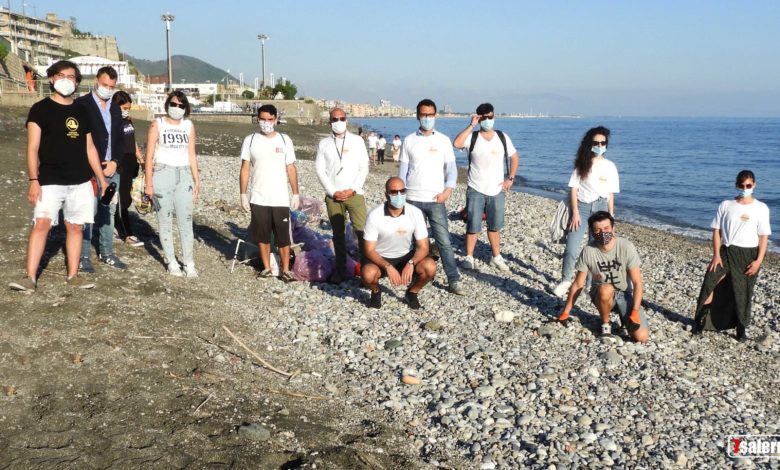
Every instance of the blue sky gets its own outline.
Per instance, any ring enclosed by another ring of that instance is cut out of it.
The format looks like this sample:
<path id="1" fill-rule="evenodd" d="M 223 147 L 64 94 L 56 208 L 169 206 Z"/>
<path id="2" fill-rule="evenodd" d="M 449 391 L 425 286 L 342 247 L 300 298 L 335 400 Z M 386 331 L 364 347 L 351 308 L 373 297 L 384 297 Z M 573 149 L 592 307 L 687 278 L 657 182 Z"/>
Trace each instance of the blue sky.
<path id="1" fill-rule="evenodd" d="M 165 57 L 164 27 L 159 15 L 167 10 L 176 15 L 172 32 L 172 53 L 196 56 L 237 76 L 241 71 L 250 84 L 260 73 L 260 42 L 255 37 L 262 32 L 272 36 L 266 45 L 266 72 L 291 79 L 305 95 L 375 104 L 381 97 L 409 107 L 425 96 L 467 112 L 483 101 L 492 101 L 499 111 L 562 114 L 644 116 L 780 116 L 780 2 L 773 0 L 726 1 L 722 0 L 634 1 L 440 1 L 280 1 L 276 2 L 184 0 L 152 0 L 85 2 L 45 0 L 25 0 L 27 13 L 55 12 L 61 17 L 76 17 L 81 30 L 116 36 L 121 50 L 137 57 L 158 60 Z M 22 10 L 22 0 L 11 0 L 12 10 Z"/>

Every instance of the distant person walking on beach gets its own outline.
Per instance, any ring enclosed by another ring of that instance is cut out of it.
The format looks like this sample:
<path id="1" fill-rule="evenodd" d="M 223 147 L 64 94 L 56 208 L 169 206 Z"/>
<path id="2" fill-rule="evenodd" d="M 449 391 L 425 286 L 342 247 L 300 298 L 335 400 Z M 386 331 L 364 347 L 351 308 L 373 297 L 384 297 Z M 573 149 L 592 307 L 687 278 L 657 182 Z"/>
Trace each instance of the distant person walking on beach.
<path id="1" fill-rule="evenodd" d="M 112 102 L 120 108 L 124 133 L 124 149 L 121 160 L 121 169 L 119 189 L 119 205 L 114 222 L 119 238 L 132 247 L 140 247 L 144 245 L 133 233 L 132 226 L 130 222 L 129 209 L 132 202 L 131 197 L 131 191 L 133 180 L 138 176 L 140 167 L 143 163 L 143 156 L 136 142 L 134 125 L 129 115 L 132 102 L 130 95 L 124 91 L 117 91 L 112 98 Z"/>
<path id="2" fill-rule="evenodd" d="M 554 289 L 554 294 L 560 297 L 565 296 L 571 285 L 577 259 L 580 253 L 583 240 L 587 231 L 586 226 L 582 222 L 587 220 L 590 215 L 600 211 L 607 211 L 614 216 L 614 194 L 619 192 L 619 178 L 617 169 L 614 163 L 604 157 L 608 147 L 610 132 L 607 128 L 600 126 L 589 129 L 582 139 L 577 152 L 571 177 L 567 186 L 571 187 L 569 198 L 569 222 L 567 226 L 566 243 L 563 259 L 562 280 Z"/>
<path id="3" fill-rule="evenodd" d="M 367 137 L 368 149 L 371 164 L 374 165 L 377 163 L 377 146 L 378 140 L 374 132 L 369 132 Z"/>
<path id="4" fill-rule="evenodd" d="M 399 176 L 407 188 L 407 198 L 409 203 L 420 209 L 426 217 L 439 250 L 446 275 L 448 279 L 449 291 L 458 295 L 465 295 L 465 289 L 459 284 L 460 276 L 455 259 L 448 228 L 447 210 L 445 204 L 457 182 L 457 170 L 455 157 L 451 141 L 447 136 L 434 130 L 437 111 L 435 103 L 429 99 L 423 99 L 418 103 L 416 111 L 420 129 L 406 137 L 402 143 L 399 170 Z"/>
<path id="5" fill-rule="evenodd" d="M 699 335 L 704 329 L 713 330 L 722 330 L 736 327 L 736 338 L 741 342 L 748 341 L 747 328 L 750 324 L 753 292 L 760 268 L 767 251 L 768 238 L 771 234 L 770 211 L 766 204 L 754 198 L 753 194 L 757 183 L 754 173 L 749 170 L 743 170 L 736 177 L 737 198 L 722 201 L 711 224 L 713 231 L 712 243 L 713 255 L 706 273 L 699 296 L 696 309 L 694 333 Z"/>
<path id="6" fill-rule="evenodd" d="M 92 120 L 92 131 L 94 143 L 99 155 L 104 175 L 108 185 L 114 183 L 118 191 L 121 187 L 121 160 L 124 149 L 124 131 L 120 108 L 111 101 L 118 77 L 116 70 L 109 66 L 100 68 L 97 72 L 94 87 L 91 93 L 78 98 L 74 101 L 83 106 Z M 98 197 L 94 227 L 90 224 L 85 224 L 80 262 L 80 271 L 87 273 L 95 272 L 90 257 L 92 238 L 96 233 L 98 240 L 99 260 L 109 266 L 120 269 L 126 269 L 127 265 L 114 254 L 113 244 L 114 236 L 114 219 L 117 208 L 118 195 L 107 204 L 101 203 Z"/>
<path id="7" fill-rule="evenodd" d="M 587 223 L 594 240 L 582 250 L 576 265 L 577 274 L 569 290 L 565 306 L 557 321 L 565 325 L 568 323 L 571 311 L 585 285 L 588 274 L 592 275 L 592 286 L 590 292 L 590 298 L 598 310 L 602 322 L 601 337 L 611 337 L 612 333 L 610 319 L 611 311 L 618 314 L 622 325 L 635 341 L 643 343 L 647 341 L 649 336 L 649 326 L 644 312 L 641 307 L 643 292 L 643 283 L 638 252 L 632 242 L 615 234 L 614 220 L 611 214 L 605 211 L 597 211 L 590 216 Z"/>
<path id="8" fill-rule="evenodd" d="M 423 213 L 416 207 L 406 202 L 406 189 L 402 180 L 397 177 L 391 177 L 385 182 L 385 203 L 373 209 L 368 215 L 365 228 L 365 255 L 367 260 L 361 271 L 363 283 L 370 289 L 371 294 L 368 306 L 374 308 L 381 308 L 381 293 L 378 283 L 381 277 L 388 277 L 393 286 L 409 285 L 404 298 L 409 307 L 415 310 L 421 307 L 418 297 L 420 290 L 435 277 L 436 263 L 428 256 L 429 246 L 428 234 Z"/>
<path id="9" fill-rule="evenodd" d="M 401 146 L 402 142 L 400 137 L 399 135 L 395 135 L 392 141 L 392 156 L 393 160 L 397 163 L 399 160 Z"/>
<path id="10" fill-rule="evenodd" d="M 467 230 L 465 238 L 466 256 L 462 266 L 467 269 L 475 269 L 476 265 L 473 256 L 478 235 L 481 230 L 483 212 L 487 215 L 487 235 L 492 254 L 490 264 L 504 272 L 511 272 L 500 253 L 500 231 L 504 226 L 505 204 L 505 194 L 512 186 L 519 163 L 518 154 L 508 135 L 494 129 L 495 120 L 494 107 L 489 103 L 483 103 L 478 106 L 468 125 L 456 138 L 453 145 L 458 149 L 469 148 L 468 184 L 466 196 Z M 478 123 L 480 130 L 472 131 Z"/>
<path id="11" fill-rule="evenodd" d="M 290 210 L 297 210 L 301 205 L 298 185 L 295 153 L 291 139 L 287 135 L 277 132 L 275 128 L 278 112 L 274 105 L 263 105 L 258 110 L 258 131 L 245 138 L 241 149 L 240 190 L 240 201 L 242 209 L 252 215 L 248 231 L 251 239 L 258 243 L 263 270 L 257 276 L 261 278 L 269 278 L 273 276 L 270 263 L 272 233 L 279 252 L 281 266 L 279 278 L 285 282 L 295 282 L 295 278 L 290 270 L 290 247 L 292 243 L 290 224 Z M 290 199 L 288 189 L 288 181 L 294 195 Z"/>
<path id="12" fill-rule="evenodd" d="M 325 201 L 327 212 L 333 232 L 333 239 L 335 255 L 335 268 L 329 282 L 338 284 L 354 276 L 346 271 L 346 217 L 348 213 L 362 256 L 363 250 L 363 232 L 367 214 L 363 186 L 368 173 L 368 155 L 362 138 L 347 131 L 347 116 L 342 108 L 335 108 L 330 111 L 330 118 L 332 135 L 322 139 L 319 143 L 315 160 L 315 166 L 318 178 L 326 192 Z"/>
<path id="13" fill-rule="evenodd" d="M 383 135 L 380 134 L 377 141 L 377 156 L 379 164 L 384 164 L 385 151 L 387 142 Z"/>
<path id="14" fill-rule="evenodd" d="M 156 119 L 152 122 L 147 135 L 147 146 L 145 170 L 145 193 L 154 200 L 157 210 L 160 242 L 162 246 L 168 273 L 173 276 L 199 277 L 194 260 L 193 206 L 199 194 L 199 172 L 196 154 L 196 136 L 194 124 L 188 118 L 192 109 L 184 92 L 176 90 L 169 94 L 164 105 L 167 115 Z M 183 273 L 175 254 L 173 236 L 173 219 L 175 213 L 177 222 L 184 266 Z"/>
<path id="15" fill-rule="evenodd" d="M 32 105 L 27 118 L 27 146 L 26 155 L 29 184 L 27 199 L 34 206 L 32 226 L 29 237 L 26 264 L 26 276 L 18 282 L 9 283 L 10 288 L 21 291 L 35 291 L 37 284 L 38 271 L 50 228 L 57 225 L 60 209 L 63 213 L 66 232 L 66 243 L 67 285 L 80 288 L 91 288 L 96 285 L 77 275 L 82 241 L 83 225 L 94 221 L 95 195 L 91 181 L 93 175 L 100 184 L 98 188 L 106 188 L 106 182 L 97 151 L 93 143 L 89 116 L 82 106 L 74 104 L 73 95 L 81 81 L 82 76 L 77 66 L 69 61 L 62 60 L 55 63 L 46 70 L 52 95 Z"/>

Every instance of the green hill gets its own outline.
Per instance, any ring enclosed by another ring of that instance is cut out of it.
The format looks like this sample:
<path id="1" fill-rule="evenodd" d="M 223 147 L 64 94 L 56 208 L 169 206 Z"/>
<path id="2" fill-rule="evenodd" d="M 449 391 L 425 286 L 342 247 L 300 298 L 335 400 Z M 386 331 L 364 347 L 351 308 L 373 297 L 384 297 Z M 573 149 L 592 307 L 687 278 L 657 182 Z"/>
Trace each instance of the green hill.
<path id="1" fill-rule="evenodd" d="M 188 83 L 216 82 L 223 79 L 228 75 L 230 80 L 237 81 L 237 79 L 223 70 L 194 57 L 183 55 L 175 55 L 171 57 L 174 82 L 180 82 L 183 80 Z M 166 60 L 153 61 L 127 56 L 127 60 L 133 64 L 141 74 L 154 76 L 159 75 L 165 75 L 167 72 L 167 64 Z"/>

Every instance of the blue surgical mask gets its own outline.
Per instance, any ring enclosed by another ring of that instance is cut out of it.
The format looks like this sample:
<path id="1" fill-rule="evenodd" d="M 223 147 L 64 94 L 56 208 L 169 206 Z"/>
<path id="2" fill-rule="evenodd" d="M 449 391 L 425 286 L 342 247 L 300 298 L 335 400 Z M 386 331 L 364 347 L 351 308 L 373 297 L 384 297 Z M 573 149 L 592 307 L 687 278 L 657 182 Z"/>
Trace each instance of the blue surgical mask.
<path id="1" fill-rule="evenodd" d="M 753 188 L 749 188 L 751 189 L 738 189 L 738 196 L 741 197 L 747 197 L 752 196 L 753 192 Z"/>
<path id="2" fill-rule="evenodd" d="M 399 209 L 403 208 L 405 204 L 405 199 L 406 195 L 404 194 L 397 194 L 395 195 L 390 195 L 389 198 L 389 202 L 394 208 Z"/>
<path id="3" fill-rule="evenodd" d="M 435 124 L 435 118 L 433 117 L 423 117 L 419 119 L 420 125 L 421 128 L 425 131 L 429 131 L 433 129 Z"/>
<path id="4" fill-rule="evenodd" d="M 606 152 L 607 148 L 606 146 L 594 146 L 591 148 L 591 152 L 598 156 L 602 155 Z"/>
<path id="5" fill-rule="evenodd" d="M 486 119 L 479 122 L 482 130 L 487 132 L 492 130 L 494 126 L 495 120 L 493 119 Z"/>

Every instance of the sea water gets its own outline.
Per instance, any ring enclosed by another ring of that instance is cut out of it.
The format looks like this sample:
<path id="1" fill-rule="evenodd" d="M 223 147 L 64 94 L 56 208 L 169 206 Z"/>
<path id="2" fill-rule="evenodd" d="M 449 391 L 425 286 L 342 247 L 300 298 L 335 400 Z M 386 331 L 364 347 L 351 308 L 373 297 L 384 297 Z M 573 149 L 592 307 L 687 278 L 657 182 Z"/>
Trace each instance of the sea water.
<path id="1" fill-rule="evenodd" d="M 780 252 L 780 118 L 498 118 L 495 126 L 510 136 L 520 155 L 520 166 L 513 190 L 560 199 L 566 195 L 576 150 L 584 134 L 589 128 L 601 125 L 611 129 L 610 144 L 605 156 L 616 164 L 620 178 L 620 193 L 615 196 L 616 218 L 701 239 L 710 239 L 711 233 L 710 225 L 720 201 L 736 196 L 735 177 L 739 171 L 750 168 L 756 175 L 757 183 L 754 196 L 769 206 L 772 229 L 769 249 Z M 352 125 L 361 125 L 384 135 L 388 142 L 386 160 L 391 160 L 390 143 L 395 133 L 403 137 L 416 130 L 418 122 L 410 118 L 351 118 Z M 437 118 L 436 129 L 453 138 L 470 123 L 466 117 L 458 118 Z M 455 151 L 459 166 L 467 166 L 467 151 Z"/>

